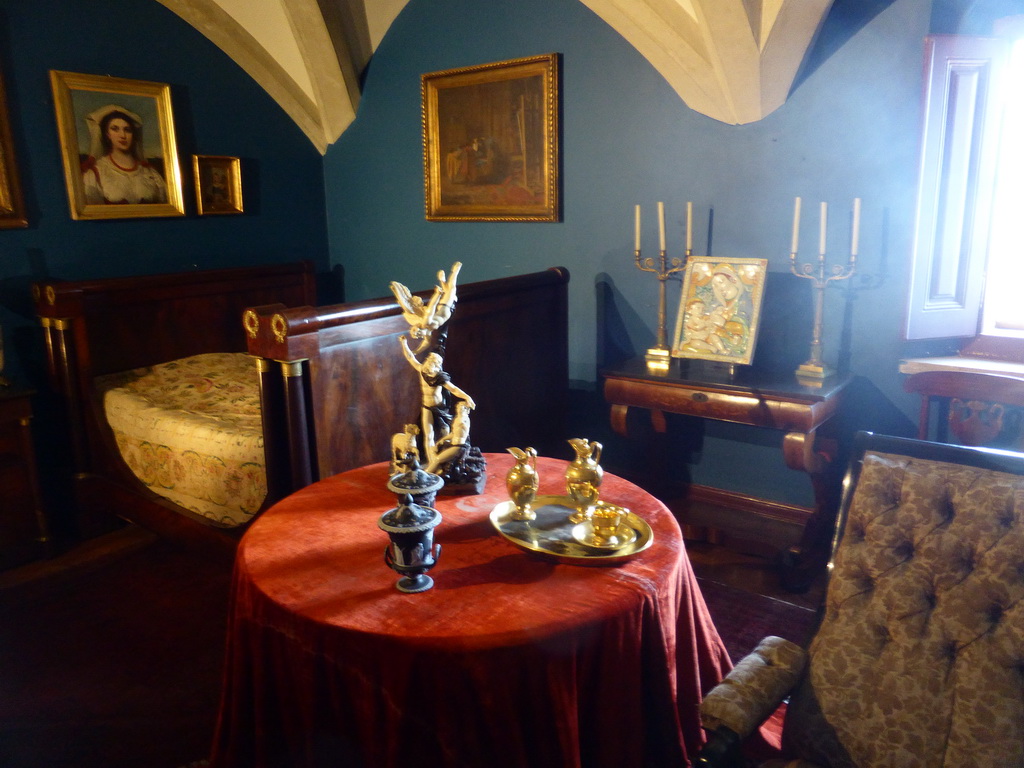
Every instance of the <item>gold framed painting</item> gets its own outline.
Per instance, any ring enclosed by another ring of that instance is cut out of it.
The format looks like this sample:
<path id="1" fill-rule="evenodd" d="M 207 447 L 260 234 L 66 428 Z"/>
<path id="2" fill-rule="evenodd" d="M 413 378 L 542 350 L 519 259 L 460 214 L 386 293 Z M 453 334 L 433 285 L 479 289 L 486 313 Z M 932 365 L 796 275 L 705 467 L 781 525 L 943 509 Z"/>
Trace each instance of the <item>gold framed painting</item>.
<path id="1" fill-rule="evenodd" d="M 767 259 L 723 258 L 692 256 L 687 260 L 683 281 L 682 292 L 671 353 L 673 357 L 698 359 L 737 364 L 750 364 L 753 357 L 759 326 L 761 308 L 768 263 Z"/>
<path id="2" fill-rule="evenodd" d="M 73 219 L 106 219 L 184 215 L 181 176 L 177 153 L 169 84 L 51 70 L 50 77 L 70 211 Z"/>
<path id="3" fill-rule="evenodd" d="M 231 214 L 239 214 L 243 212 L 240 166 L 239 157 L 200 155 L 193 155 L 193 171 L 197 202 L 198 215 Z"/>
<path id="4" fill-rule="evenodd" d="M 433 221 L 558 221 L 559 214 L 559 113 L 558 54 L 554 53 L 422 75 L 423 127 L 426 219 Z"/>
<path id="5" fill-rule="evenodd" d="M 0 229 L 23 228 L 28 226 L 24 203 L 14 155 L 12 134 L 10 126 L 7 99 L 2 77 L 0 77 Z"/>

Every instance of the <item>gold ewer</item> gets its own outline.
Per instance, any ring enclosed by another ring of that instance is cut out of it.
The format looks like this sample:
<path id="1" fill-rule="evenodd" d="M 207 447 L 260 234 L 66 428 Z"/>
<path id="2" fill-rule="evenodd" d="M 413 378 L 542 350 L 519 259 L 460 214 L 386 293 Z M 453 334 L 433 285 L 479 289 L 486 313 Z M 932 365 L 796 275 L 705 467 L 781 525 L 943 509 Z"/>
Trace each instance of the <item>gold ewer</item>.
<path id="1" fill-rule="evenodd" d="M 569 518 L 570 523 L 581 523 L 591 518 L 599 497 L 599 490 L 603 476 L 603 470 L 598 463 L 603 445 L 596 441 L 589 441 L 585 438 L 573 438 L 568 441 L 576 453 L 576 458 L 566 469 L 566 491 L 573 501 L 576 510 Z"/>
<path id="2" fill-rule="evenodd" d="M 522 521 L 530 521 L 536 519 L 536 514 L 532 506 L 538 486 L 538 477 L 536 466 L 537 451 L 533 447 L 528 447 L 524 450 L 515 447 L 511 447 L 506 450 L 516 459 L 516 463 L 509 471 L 506 476 L 506 487 L 515 508 L 510 514 L 510 519 Z"/>

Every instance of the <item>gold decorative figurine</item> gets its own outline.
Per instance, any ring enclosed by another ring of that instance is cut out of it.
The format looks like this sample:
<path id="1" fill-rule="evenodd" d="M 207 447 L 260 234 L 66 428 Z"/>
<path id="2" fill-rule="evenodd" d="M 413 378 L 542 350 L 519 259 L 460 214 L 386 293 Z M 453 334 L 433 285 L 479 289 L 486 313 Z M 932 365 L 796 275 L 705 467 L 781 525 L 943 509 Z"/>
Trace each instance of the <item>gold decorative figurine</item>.
<path id="1" fill-rule="evenodd" d="M 444 492 L 453 494 L 482 492 L 486 480 L 486 462 L 479 448 L 469 444 L 470 414 L 476 405 L 472 397 L 452 382 L 450 377 L 443 369 L 449 322 L 454 312 L 457 300 L 457 277 L 462 265 L 455 261 L 447 277 L 443 271 L 437 272 L 437 284 L 426 302 L 400 283 L 391 282 L 390 287 L 409 326 L 409 334 L 401 334 L 398 339 L 403 356 L 420 378 L 421 392 L 420 417 L 417 435 L 408 424 L 404 433 L 393 435 L 392 448 L 393 462 L 400 453 L 414 454 L 427 472 L 439 474 L 445 481 Z M 412 440 L 419 444 L 415 449 Z"/>
<path id="2" fill-rule="evenodd" d="M 525 521 L 534 520 L 537 516 L 532 506 L 538 486 L 538 477 L 536 466 L 537 451 L 533 447 L 528 447 L 524 450 L 510 446 L 507 450 L 516 460 L 516 464 L 511 468 L 506 477 L 506 488 L 515 507 L 509 517 L 514 520 Z"/>
<path id="3" fill-rule="evenodd" d="M 566 469 L 566 491 L 573 501 L 576 511 L 569 517 L 569 521 L 575 523 L 583 522 L 591 518 L 599 497 L 599 490 L 603 477 L 603 470 L 598 463 L 603 445 L 596 441 L 589 441 L 585 438 L 573 438 L 568 441 L 576 453 L 576 458 Z"/>

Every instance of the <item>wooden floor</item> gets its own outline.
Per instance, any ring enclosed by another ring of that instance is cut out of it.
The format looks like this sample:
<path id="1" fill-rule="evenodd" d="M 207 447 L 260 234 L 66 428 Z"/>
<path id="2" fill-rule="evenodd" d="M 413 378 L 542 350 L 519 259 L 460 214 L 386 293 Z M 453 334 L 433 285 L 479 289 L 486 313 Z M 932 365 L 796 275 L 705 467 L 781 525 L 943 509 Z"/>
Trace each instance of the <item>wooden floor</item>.
<path id="1" fill-rule="evenodd" d="M 135 526 L 127 526 L 121 530 L 76 544 L 55 557 L 37 561 L 0 573 L 0 595 L 30 589 L 32 584 L 43 580 L 60 578 L 81 568 L 101 567 L 104 563 L 153 543 L 157 538 L 155 534 Z"/>
<path id="2" fill-rule="evenodd" d="M 815 578 L 805 593 L 792 593 L 782 586 L 779 569 L 774 558 L 744 553 L 726 547 L 699 541 L 686 541 L 688 554 L 695 573 L 700 579 L 719 583 L 742 591 L 767 597 L 811 610 L 816 610 L 822 601 L 825 587 L 824 572 Z"/>
<path id="3" fill-rule="evenodd" d="M 78 768 L 85 754 L 103 754 L 105 768 L 179 768 L 202 759 L 210 742 L 217 707 L 227 619 L 230 563 L 214 564 L 173 549 L 144 529 L 131 526 L 81 544 L 57 557 L 0 573 L 0 612 L 17 619 L 0 627 L 0 675 L 8 690 L 0 690 L 0 764 L 14 768 Z M 778 634 L 800 643 L 822 594 L 817 581 L 806 594 L 788 594 L 782 587 L 773 560 L 703 542 L 689 541 L 686 548 L 712 617 L 735 662 L 767 634 Z M 115 574 L 139 574 L 127 580 Z"/>

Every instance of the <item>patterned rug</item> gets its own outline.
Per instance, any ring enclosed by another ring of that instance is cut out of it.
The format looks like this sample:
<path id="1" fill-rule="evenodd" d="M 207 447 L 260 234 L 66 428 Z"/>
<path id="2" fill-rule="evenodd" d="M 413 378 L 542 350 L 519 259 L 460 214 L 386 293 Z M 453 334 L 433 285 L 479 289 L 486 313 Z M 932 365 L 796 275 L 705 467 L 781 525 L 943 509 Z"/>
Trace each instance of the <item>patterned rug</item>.
<path id="1" fill-rule="evenodd" d="M 815 623 L 815 611 L 774 598 L 755 594 L 716 582 L 698 577 L 698 581 L 713 621 L 734 663 L 751 651 L 766 636 L 775 635 L 802 645 L 808 640 Z"/>

